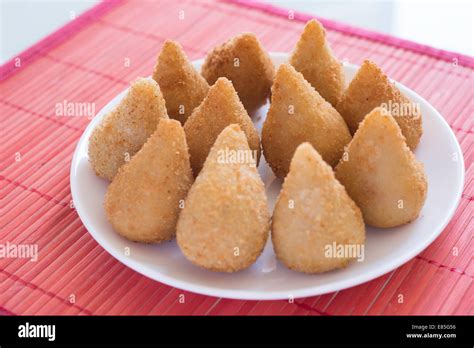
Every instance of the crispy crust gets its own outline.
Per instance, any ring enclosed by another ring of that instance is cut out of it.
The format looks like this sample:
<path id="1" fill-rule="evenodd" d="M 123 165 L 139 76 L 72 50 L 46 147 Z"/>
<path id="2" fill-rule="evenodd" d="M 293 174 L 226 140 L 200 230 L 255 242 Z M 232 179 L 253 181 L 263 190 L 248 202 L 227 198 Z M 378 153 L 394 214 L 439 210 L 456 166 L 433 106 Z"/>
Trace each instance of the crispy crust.
<path id="1" fill-rule="evenodd" d="M 264 248 L 268 235 L 270 215 L 268 211 L 264 185 L 255 167 L 247 163 L 227 162 L 219 162 L 220 151 L 250 151 L 245 135 L 237 125 L 233 124 L 225 128 L 219 136 L 211 150 L 203 168 L 191 189 L 186 199 L 185 206 L 179 217 L 177 228 L 177 241 L 181 250 L 188 260 L 199 266 L 213 271 L 230 272 L 238 271 L 246 268 L 253 264 Z M 238 256 L 234 253 L 238 247 Z"/>
<path id="2" fill-rule="evenodd" d="M 352 134 L 354 134 L 358 128 L 359 124 L 370 111 L 382 104 L 414 105 L 407 97 L 403 95 L 376 64 L 366 59 L 363 63 L 347 89 L 344 93 L 336 108 L 345 120 Z M 394 117 L 407 141 L 408 146 L 413 150 L 417 147 L 423 132 L 422 125 L 422 115 L 416 108 L 412 108 L 408 114 Z"/>
<path id="3" fill-rule="evenodd" d="M 164 100 L 157 84 L 153 79 L 140 78 L 132 84 L 128 93 L 116 108 L 104 117 L 102 123 L 95 128 L 90 137 L 88 152 L 91 165 L 97 175 L 110 181 L 114 178 L 119 168 L 124 164 L 127 157 L 131 158 L 143 145 L 156 128 L 160 119 L 168 119 Z"/>
<path id="4" fill-rule="evenodd" d="M 184 132 L 178 121 L 172 120 L 162 120 L 153 134 L 138 153 L 127 163 L 120 168 L 118 173 L 108 188 L 105 198 L 105 210 L 108 219 L 118 233 L 132 241 L 151 243 L 157 243 L 174 238 L 176 225 L 180 208 L 180 201 L 184 200 L 193 180 Z"/>
<path id="5" fill-rule="evenodd" d="M 337 164 L 343 153 L 344 147 L 350 142 L 351 138 L 349 131 L 344 121 L 337 111 L 327 102 L 318 93 L 291 65 L 282 64 L 277 72 L 272 89 L 271 105 L 262 129 L 262 142 L 264 154 L 267 161 L 277 177 L 285 177 L 289 170 L 291 159 L 298 145 L 304 142 L 310 142 L 321 155 L 326 162 L 333 166 Z"/>
<path id="6" fill-rule="evenodd" d="M 364 118 L 347 150 L 347 160 L 342 159 L 336 168 L 336 177 L 345 186 L 348 193 L 361 209 L 365 222 L 373 226 L 384 228 L 399 226 L 410 222 L 417 218 L 425 202 L 428 184 L 423 166 L 415 157 L 406 144 L 405 139 L 393 117 L 381 108 L 376 108 Z"/>
<path id="7" fill-rule="evenodd" d="M 285 179 L 274 210 L 272 222 L 272 242 L 278 259 L 289 268 L 300 272 L 311 273 L 320 273 L 347 266 L 352 258 L 349 254 L 344 257 L 328 257 L 325 253 L 325 246 L 334 244 L 339 245 L 360 245 L 364 243 L 365 237 L 365 227 L 360 210 L 347 194 L 345 189 L 336 179 L 331 167 L 326 164 L 320 156 L 308 142 L 299 145 L 292 160 L 290 171 Z"/>
<path id="8" fill-rule="evenodd" d="M 180 45 L 176 42 L 167 39 L 164 44 L 156 63 L 153 74 L 153 79 L 158 82 L 162 93 L 166 101 L 166 105 L 169 116 L 179 121 L 183 124 L 195 108 L 199 105 L 206 95 L 209 89 L 209 86 L 205 79 L 197 72 L 189 61 Z"/>
<path id="9" fill-rule="evenodd" d="M 319 93 L 322 97 L 330 103 L 335 106 L 343 93 L 345 86 L 345 79 L 342 65 L 334 56 L 328 44 L 325 31 L 322 25 L 317 20 L 313 19 L 307 23 L 301 36 L 289 60 L 290 64 L 298 71 L 302 73 L 304 77 Z"/>
<path id="10" fill-rule="evenodd" d="M 242 104 L 238 98 L 237 94 L 233 87 L 232 82 L 225 78 L 219 78 L 213 86 L 209 90 L 208 94 L 199 107 L 196 108 L 185 124 L 184 128 L 190 152 L 192 169 L 195 175 L 198 175 L 207 157 L 210 150 L 221 131 L 229 125 L 234 123 L 239 125 L 246 135 L 251 149 L 257 152 L 257 163 L 260 157 L 260 140 L 257 132 L 250 118 Z"/>
<path id="11" fill-rule="evenodd" d="M 211 85 L 215 83 L 219 77 L 225 77 L 232 81 L 235 89 L 246 110 L 250 113 L 260 106 L 265 103 L 266 99 L 270 94 L 270 90 L 274 74 L 274 66 L 269 56 L 253 33 L 244 33 L 233 38 L 227 42 L 221 45 L 216 47 L 208 54 L 202 67 L 202 74 Z M 238 59 L 238 66 L 235 66 L 235 59 Z"/>

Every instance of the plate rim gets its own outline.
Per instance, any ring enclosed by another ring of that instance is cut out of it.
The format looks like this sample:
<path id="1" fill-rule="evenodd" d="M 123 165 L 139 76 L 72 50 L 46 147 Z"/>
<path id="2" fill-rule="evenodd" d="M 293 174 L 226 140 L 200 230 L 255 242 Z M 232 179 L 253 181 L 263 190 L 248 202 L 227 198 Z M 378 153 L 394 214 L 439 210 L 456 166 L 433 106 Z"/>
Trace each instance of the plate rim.
<path id="1" fill-rule="evenodd" d="M 269 292 L 250 290 L 241 290 L 223 289 L 191 283 L 160 273 L 144 271 L 141 263 L 130 258 L 126 258 L 118 251 L 113 248 L 109 248 L 106 239 L 94 230 L 86 217 L 77 193 L 79 189 L 75 180 L 74 170 L 77 166 L 80 148 L 89 140 L 85 138 L 96 125 L 102 120 L 103 116 L 99 118 L 95 117 L 89 123 L 83 132 L 75 147 L 70 170 L 70 188 L 72 200 L 76 211 L 81 221 L 94 240 L 106 251 L 121 263 L 148 278 L 172 287 L 191 292 L 212 297 L 243 300 L 257 300 L 261 301 L 274 300 L 287 300 L 290 296 L 294 299 L 320 295 L 351 288 L 375 279 L 388 273 L 406 263 L 418 255 L 437 239 L 452 219 L 459 205 L 464 187 L 465 175 L 465 167 L 462 149 L 456 136 L 446 120 L 437 109 L 423 97 L 408 87 L 394 80 L 396 86 L 417 96 L 443 124 L 448 131 L 449 136 L 453 139 L 459 159 L 460 173 L 458 179 L 459 184 L 457 188 L 456 198 L 442 223 L 438 225 L 436 233 L 432 233 L 424 242 L 419 244 L 402 258 L 398 258 L 388 263 L 386 262 L 384 267 L 353 277 L 317 286 L 317 290 L 311 287 L 296 289 L 293 293 L 281 290 Z M 269 52 L 270 58 L 287 58 L 290 54 L 286 52 Z M 99 110 L 97 114 L 101 113 L 113 100 L 126 92 L 130 86 L 119 93 Z M 357 70 L 358 65 L 345 62 L 342 64 Z M 202 64 L 204 58 L 191 61 L 193 65 Z"/>

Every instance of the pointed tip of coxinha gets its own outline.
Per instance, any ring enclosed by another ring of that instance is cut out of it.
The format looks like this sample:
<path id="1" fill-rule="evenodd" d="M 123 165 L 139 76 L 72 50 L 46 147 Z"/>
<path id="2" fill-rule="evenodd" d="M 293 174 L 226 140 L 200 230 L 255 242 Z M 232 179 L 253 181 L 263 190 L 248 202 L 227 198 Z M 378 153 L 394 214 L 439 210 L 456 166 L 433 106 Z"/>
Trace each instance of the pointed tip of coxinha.
<path id="1" fill-rule="evenodd" d="M 318 104 L 325 102 L 327 102 L 311 84 L 304 78 L 303 74 L 296 70 L 293 66 L 288 63 L 281 64 L 276 73 L 274 81 L 272 88 L 272 103 L 273 101 L 273 96 L 279 89 L 292 91 L 296 95 L 299 91 L 295 88 L 300 88 L 304 90 L 306 96 L 309 90 L 318 100 Z"/>
<path id="2" fill-rule="evenodd" d="M 231 124 L 225 128 L 221 133 L 221 134 L 232 133 L 230 132 L 237 133 L 241 134 L 242 131 L 239 125 L 237 124 Z"/>
<path id="3" fill-rule="evenodd" d="M 238 124 L 231 124 L 224 128 L 218 136 L 212 147 L 206 160 L 206 162 L 211 160 L 215 161 L 217 157 L 217 151 L 222 149 L 227 148 L 231 150 L 250 150 L 245 134 L 239 126 Z"/>
<path id="4" fill-rule="evenodd" d="M 195 175 L 198 175 L 214 143 L 221 132 L 225 128 L 230 124 L 238 124 L 246 136 L 250 147 L 256 153 L 258 162 L 260 155 L 260 140 L 257 132 L 247 112 L 239 99 L 231 81 L 221 76 L 209 90 L 207 95 L 199 107 L 197 107 L 185 123 L 184 127 L 190 151 L 192 167 Z"/>
<path id="5" fill-rule="evenodd" d="M 405 152 L 411 157 L 415 158 L 408 145 L 407 144 L 406 139 L 395 119 L 384 107 L 376 107 L 364 117 L 353 137 L 353 142 L 349 143 L 348 149 L 349 151 L 351 145 L 353 146 L 366 140 L 368 135 L 374 138 L 378 137 L 381 142 L 383 141 L 393 146 L 396 146 L 396 149 Z M 342 162 L 345 159 L 341 159 Z"/>
<path id="6" fill-rule="evenodd" d="M 182 127 L 179 121 L 171 119 L 164 119 L 160 120 L 156 129 L 153 134 L 149 137 L 147 141 L 136 155 L 137 157 L 144 156 L 143 152 L 147 155 L 153 155 L 153 151 L 159 150 L 156 145 L 159 143 L 168 143 L 175 147 L 187 148 L 184 132 Z M 185 156 L 189 157 L 186 150 Z M 132 158 L 129 163 L 133 160 L 133 156 Z M 160 152 L 164 152 L 161 149 Z"/>
<path id="7" fill-rule="evenodd" d="M 415 157 L 407 144 L 406 139 L 395 119 L 384 107 L 376 107 L 364 117 L 347 148 L 348 153 L 353 148 L 363 145 L 369 145 L 367 141 L 371 140 L 371 145 L 375 147 L 375 141 L 379 145 L 385 144 L 392 147 L 395 153 L 402 153 L 416 161 Z M 347 161 L 342 157 L 338 165 L 338 166 Z"/>
<path id="8" fill-rule="evenodd" d="M 228 164 L 229 166 L 234 165 L 246 164 L 253 167 L 256 167 L 256 156 L 255 151 L 251 150 L 248 143 L 246 135 L 237 124 L 231 124 L 224 129 L 219 135 L 214 143 L 204 164 L 202 171 L 204 171 L 215 164 Z"/>
<path id="9" fill-rule="evenodd" d="M 380 130 L 383 128 L 387 129 L 387 134 L 401 141 L 406 144 L 405 139 L 400 129 L 395 120 L 387 110 L 381 107 L 378 107 L 373 109 L 370 113 L 365 116 L 359 127 L 358 131 L 363 126 L 361 133 L 365 130 L 374 130 L 378 129 Z"/>
<path id="10" fill-rule="evenodd" d="M 296 70 L 303 74 L 305 79 L 316 89 L 323 98 L 333 105 L 336 105 L 344 91 L 345 87 L 345 77 L 341 62 L 334 56 L 327 40 L 325 31 L 322 25 L 316 20 L 311 20 L 306 25 L 289 59 L 290 64 L 294 66 Z"/>
<path id="11" fill-rule="evenodd" d="M 193 123 L 192 119 L 203 117 L 210 119 L 211 115 L 204 115 L 199 111 L 203 108 L 208 107 L 220 107 L 220 109 L 228 108 L 230 107 L 236 110 L 239 115 L 244 114 L 248 115 L 235 90 L 231 81 L 224 77 L 219 77 L 216 81 L 209 89 L 207 94 L 198 108 L 196 108 L 189 118 L 189 124 Z M 185 126 L 186 129 L 186 123 Z"/>
<path id="12" fill-rule="evenodd" d="M 184 58 L 186 57 L 183 49 L 181 45 L 177 42 L 167 39 L 164 43 L 162 47 L 162 49 L 159 55 L 160 56 L 166 56 L 173 57 Z"/>
<path id="13" fill-rule="evenodd" d="M 209 91 L 208 96 L 206 96 L 206 99 L 213 99 L 215 96 L 217 100 L 221 99 L 225 100 L 225 102 L 234 104 L 237 106 L 242 106 L 241 110 L 245 110 L 243 106 L 238 97 L 237 93 L 234 88 L 232 82 L 228 79 L 224 77 L 219 77 L 216 81 L 211 87 Z"/>
<path id="14" fill-rule="evenodd" d="M 149 139 L 153 141 L 159 137 L 163 140 L 170 141 L 176 140 L 180 142 L 185 142 L 184 132 L 182 127 L 179 121 L 173 119 L 164 119 L 159 122 L 157 127 L 155 131 Z"/>
<path id="15" fill-rule="evenodd" d="M 207 81 L 202 77 L 189 60 L 180 44 L 170 40 L 166 40 L 158 56 L 156 64 L 153 71 L 153 79 L 157 81 L 160 86 L 161 90 L 166 101 L 166 105 L 170 117 L 178 120 L 183 124 L 192 112 L 200 103 L 204 98 L 209 88 Z"/>
<path id="16" fill-rule="evenodd" d="M 404 137 L 396 121 L 387 110 L 381 107 L 377 107 L 368 114 L 361 123 L 347 149 L 347 156 L 343 157 L 336 168 L 336 176 L 346 188 L 348 193 L 361 209 L 366 223 L 375 227 L 386 228 L 402 225 L 410 222 L 417 218 L 425 202 L 428 186 L 427 180 L 423 166 L 415 157 L 408 146 Z"/>
<path id="17" fill-rule="evenodd" d="M 162 52 L 161 50 L 162 54 L 176 54 L 180 56 L 185 56 L 184 51 L 182 47 L 178 42 L 168 39 L 163 43 Z"/>
<path id="18" fill-rule="evenodd" d="M 131 83 L 129 90 L 125 97 L 119 105 L 120 106 L 127 106 L 123 104 L 133 102 L 133 99 L 156 98 L 157 103 L 164 104 L 165 102 L 162 96 L 160 87 L 157 82 L 153 79 L 149 77 L 139 77 Z"/>
<path id="19" fill-rule="evenodd" d="M 360 71 L 372 71 L 378 73 L 376 74 L 384 75 L 384 77 L 386 77 L 382 70 L 372 61 L 368 59 L 365 59 L 361 65 L 360 67 Z M 387 79 L 388 81 L 388 78 Z"/>
<path id="20" fill-rule="evenodd" d="M 318 176 L 322 175 L 330 178 L 330 177 L 334 178 L 333 168 L 328 164 L 324 160 L 319 153 L 309 142 L 304 142 L 297 147 L 291 160 L 289 172 L 286 178 L 288 178 L 297 175 L 302 177 L 309 172 L 313 174 L 317 173 Z"/>
<path id="21" fill-rule="evenodd" d="M 292 80 L 298 77 L 302 78 L 297 80 L 299 80 L 304 79 L 302 75 L 297 72 L 293 66 L 288 63 L 284 63 L 279 66 L 274 79 L 274 82 L 284 83 L 287 79 L 292 79 Z"/>
<path id="22" fill-rule="evenodd" d="M 244 43 L 254 45 L 259 48 L 260 48 L 260 43 L 258 39 L 255 35 L 254 33 L 248 32 L 244 32 L 240 34 L 231 39 L 231 43 L 237 44 Z"/>
<path id="23" fill-rule="evenodd" d="M 162 122 L 160 120 L 159 126 L 161 127 L 163 128 L 164 127 L 172 128 L 176 130 L 178 130 L 179 129 L 181 133 L 182 128 L 181 123 L 180 125 L 179 121 L 171 119 L 162 120 L 165 122 Z M 160 123 L 162 123 L 162 125 L 160 126 Z"/>
<path id="24" fill-rule="evenodd" d="M 181 45 L 177 42 L 170 40 L 166 40 L 163 45 L 161 50 L 157 58 L 153 73 L 153 79 L 158 81 L 160 75 L 185 71 L 190 71 L 194 70 L 194 68 L 189 60 L 186 55 Z M 163 65 L 163 69 L 161 69 L 160 65 Z M 169 71 L 160 71 L 165 69 Z"/>
<path id="25" fill-rule="evenodd" d="M 192 72 L 199 75 L 188 58 L 182 46 L 178 42 L 171 40 L 166 40 L 163 45 L 157 59 L 157 62 L 154 69 L 153 74 L 154 79 L 156 80 L 155 76 L 158 74 L 159 65 L 163 64 L 166 69 L 176 72 Z M 161 73 L 162 74 L 166 73 L 163 70 Z"/>
<path id="26" fill-rule="evenodd" d="M 233 148 L 239 148 L 243 147 L 245 148 L 249 148 L 246 136 L 238 124 L 230 124 L 221 131 L 215 142 L 213 146 L 220 147 L 224 145 L 229 146 Z"/>
<path id="27" fill-rule="evenodd" d="M 313 147 L 310 143 L 304 142 L 298 146 L 291 161 L 290 168 L 290 172 L 294 172 L 300 170 L 304 162 L 305 163 L 310 163 L 315 164 L 315 167 L 320 167 L 332 172 L 332 168 L 323 160 L 321 156 Z"/>
<path id="28" fill-rule="evenodd" d="M 301 36 L 306 39 L 307 38 L 315 41 L 315 43 L 325 44 L 325 38 L 326 34 L 325 30 L 323 26 L 318 20 L 314 19 L 312 19 L 306 23 Z"/>
<path id="29" fill-rule="evenodd" d="M 389 86 L 391 83 L 388 77 L 377 64 L 370 60 L 364 60 L 356 73 L 357 78 L 363 80 L 370 82 L 371 81 L 376 81 L 384 85 Z"/>

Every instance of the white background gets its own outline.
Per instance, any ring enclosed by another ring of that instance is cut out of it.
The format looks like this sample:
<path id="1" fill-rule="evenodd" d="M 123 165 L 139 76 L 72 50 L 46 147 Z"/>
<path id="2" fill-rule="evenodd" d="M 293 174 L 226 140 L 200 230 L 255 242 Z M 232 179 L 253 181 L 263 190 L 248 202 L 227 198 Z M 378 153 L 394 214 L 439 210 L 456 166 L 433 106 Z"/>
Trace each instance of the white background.
<path id="1" fill-rule="evenodd" d="M 389 0 L 385 1 L 375 0 L 356 1 L 342 0 L 331 1 L 327 0 L 271 0 L 267 2 L 296 11 L 300 11 L 389 34 L 439 48 L 474 56 L 474 25 L 473 21 L 474 1 L 464 0 L 445 1 L 397 0 Z M 99 1 L 89 0 L 46 1 L 42 0 L 0 0 L 1 5 L 0 50 L 0 63 L 7 61 L 68 22 L 74 17 L 95 5 Z"/>

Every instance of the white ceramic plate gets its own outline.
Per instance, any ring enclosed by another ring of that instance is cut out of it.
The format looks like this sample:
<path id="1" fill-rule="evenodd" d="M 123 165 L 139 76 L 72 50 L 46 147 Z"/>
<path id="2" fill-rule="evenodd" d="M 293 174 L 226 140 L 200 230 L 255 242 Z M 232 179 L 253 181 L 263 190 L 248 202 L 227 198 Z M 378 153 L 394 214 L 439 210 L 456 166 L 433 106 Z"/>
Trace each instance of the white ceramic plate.
<path id="1" fill-rule="evenodd" d="M 318 275 L 307 275 L 288 270 L 283 265 L 276 261 L 270 239 L 263 253 L 254 265 L 247 270 L 232 274 L 216 273 L 201 269 L 187 261 L 181 253 L 175 241 L 159 245 L 147 245 L 130 242 L 116 234 L 106 218 L 103 207 L 104 196 L 108 183 L 95 175 L 88 161 L 88 140 L 94 127 L 101 122 L 104 115 L 119 103 L 126 91 L 122 92 L 105 106 L 90 123 L 80 139 L 73 158 L 70 177 L 72 196 L 77 211 L 85 226 L 98 243 L 119 261 L 145 276 L 174 287 L 197 293 L 226 298 L 263 300 L 296 298 L 318 295 L 351 287 L 369 281 L 394 269 L 413 258 L 429 245 L 447 225 L 454 213 L 462 193 L 464 177 L 464 162 L 460 147 L 452 131 L 444 119 L 428 102 L 411 90 L 398 83 L 401 91 L 413 101 L 421 105 L 424 133 L 419 145 L 415 152 L 417 158 L 424 164 L 429 184 L 427 199 L 419 218 L 408 225 L 384 230 L 368 227 L 364 262 L 352 262 L 347 268 Z M 258 169 L 267 188 L 270 212 L 273 207 L 282 182 L 276 179 L 264 159 Z M 253 119 L 260 131 L 268 106 L 259 109 Z M 287 60 L 287 53 L 271 53 L 272 60 L 276 66 Z M 353 77 L 357 69 L 355 65 L 345 65 L 345 71 L 348 81 Z M 197 61 L 193 64 L 199 69 L 203 61 Z"/>

